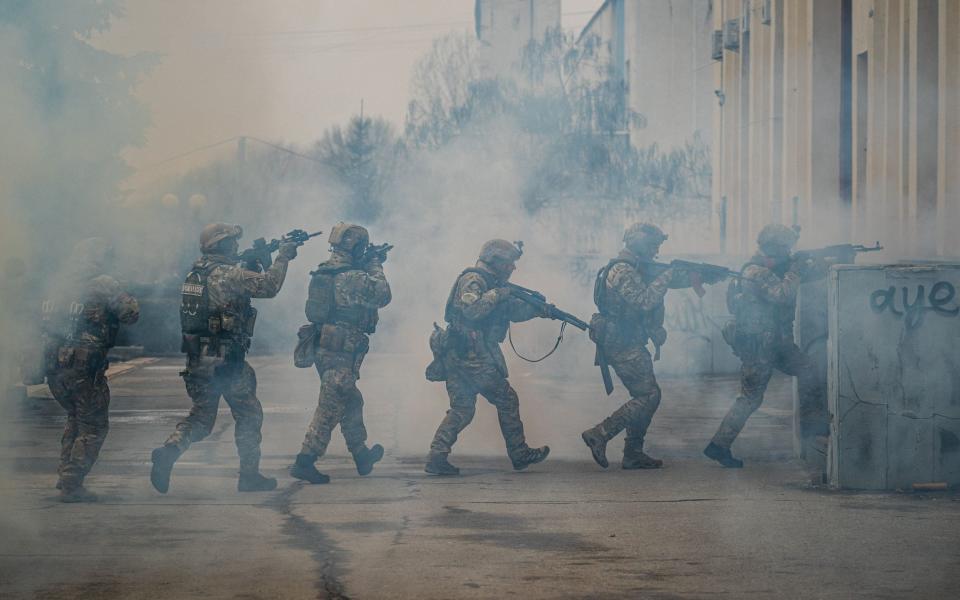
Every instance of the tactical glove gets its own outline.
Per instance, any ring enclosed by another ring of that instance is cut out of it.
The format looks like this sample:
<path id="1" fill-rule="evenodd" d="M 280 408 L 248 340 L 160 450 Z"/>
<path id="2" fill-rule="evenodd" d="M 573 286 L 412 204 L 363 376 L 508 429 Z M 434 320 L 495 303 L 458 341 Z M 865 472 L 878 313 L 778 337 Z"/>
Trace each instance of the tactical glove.
<path id="1" fill-rule="evenodd" d="M 285 242 L 280 245 L 278 255 L 290 260 L 294 259 L 297 255 L 298 251 L 297 250 L 298 244 L 294 242 Z"/>

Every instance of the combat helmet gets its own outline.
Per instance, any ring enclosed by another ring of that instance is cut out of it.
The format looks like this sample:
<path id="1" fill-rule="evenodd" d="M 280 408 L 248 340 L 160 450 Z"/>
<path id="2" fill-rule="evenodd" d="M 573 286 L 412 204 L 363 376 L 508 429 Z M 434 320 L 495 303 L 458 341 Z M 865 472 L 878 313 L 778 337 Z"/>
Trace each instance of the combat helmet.
<path id="1" fill-rule="evenodd" d="M 332 247 L 349 252 L 354 252 L 356 248 L 365 249 L 369 242 L 369 233 L 367 229 L 358 225 L 341 222 L 332 228 L 328 242 Z"/>
<path id="2" fill-rule="evenodd" d="M 623 240 L 626 247 L 631 250 L 657 248 L 669 237 L 658 227 L 650 223 L 641 222 L 634 224 L 627 228 L 624 234 Z"/>
<path id="3" fill-rule="evenodd" d="M 762 248 L 773 246 L 789 249 L 792 248 L 799 238 L 799 234 L 796 230 L 781 224 L 774 224 L 765 225 L 759 233 L 757 240 L 758 245 Z"/>
<path id="4" fill-rule="evenodd" d="M 205 253 L 214 250 L 224 240 L 230 238 L 240 238 L 243 232 L 241 227 L 237 225 L 220 222 L 208 224 L 202 231 L 200 237 L 200 248 Z"/>
<path id="5" fill-rule="evenodd" d="M 522 251 L 518 246 L 513 243 L 503 239 L 494 239 L 484 243 L 480 251 L 479 260 L 488 264 L 496 262 L 514 262 L 521 257 Z"/>

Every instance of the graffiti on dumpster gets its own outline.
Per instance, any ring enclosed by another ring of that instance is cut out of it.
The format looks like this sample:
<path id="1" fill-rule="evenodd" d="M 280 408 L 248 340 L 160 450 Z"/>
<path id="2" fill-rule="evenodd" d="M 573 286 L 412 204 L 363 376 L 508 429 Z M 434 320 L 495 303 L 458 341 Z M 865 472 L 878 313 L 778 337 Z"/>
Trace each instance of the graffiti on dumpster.
<path id="1" fill-rule="evenodd" d="M 906 286 L 900 287 L 892 286 L 874 291 L 870 296 L 870 307 L 873 312 L 878 314 L 888 311 L 898 318 L 903 318 L 907 328 L 912 329 L 920 326 L 928 312 L 949 317 L 956 317 L 960 312 L 960 306 L 949 307 L 956 297 L 956 290 L 952 283 L 941 281 L 932 286 L 928 295 L 923 284 L 917 285 L 913 292 Z"/>

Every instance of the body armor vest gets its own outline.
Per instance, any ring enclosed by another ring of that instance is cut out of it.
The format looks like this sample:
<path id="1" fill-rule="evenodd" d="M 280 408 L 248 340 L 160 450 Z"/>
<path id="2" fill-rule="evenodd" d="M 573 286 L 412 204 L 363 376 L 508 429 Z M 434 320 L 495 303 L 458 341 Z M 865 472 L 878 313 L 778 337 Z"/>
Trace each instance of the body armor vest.
<path id="1" fill-rule="evenodd" d="M 364 306 L 344 306 L 337 303 L 336 277 L 341 274 L 361 270 L 353 266 L 339 266 L 335 267 L 322 264 L 317 270 L 313 271 L 306 306 L 306 317 L 314 324 L 334 324 L 356 329 L 365 334 L 371 334 L 375 332 L 379 318 L 377 309 Z"/>
<path id="2" fill-rule="evenodd" d="M 665 315 L 665 309 L 663 303 L 651 310 L 643 310 L 631 304 L 625 302 L 615 295 L 611 299 L 607 281 L 610 269 L 616 265 L 621 263 L 630 265 L 639 271 L 644 280 L 650 279 L 648 275 L 642 268 L 642 264 L 637 266 L 630 261 L 623 259 L 614 259 L 599 270 L 594 287 L 594 300 L 600 315 L 616 323 L 619 327 L 627 329 L 639 328 L 644 335 L 657 330 L 663 326 Z"/>
<path id="3" fill-rule="evenodd" d="M 109 311 L 105 303 L 84 297 L 87 294 L 77 294 L 56 299 L 45 299 L 42 304 L 42 329 L 50 342 L 68 345 L 96 346 L 105 350 L 114 347 L 119 329 L 119 322 Z"/>
<path id="4" fill-rule="evenodd" d="M 181 289 L 181 326 L 183 337 L 181 351 L 190 355 L 198 355 L 204 352 L 203 345 L 230 356 L 235 359 L 241 357 L 249 347 L 256 319 L 256 310 L 250 304 L 249 297 L 229 300 L 223 306 L 212 302 L 210 291 L 210 278 L 217 267 L 231 267 L 225 263 L 202 259 L 196 263 L 186 277 Z"/>
<path id="5" fill-rule="evenodd" d="M 727 295 L 728 308 L 735 319 L 738 333 L 742 335 L 757 335 L 767 333 L 782 334 L 791 336 L 796 307 L 795 302 L 785 305 L 776 304 L 767 300 L 756 290 L 750 289 L 758 284 L 751 282 L 738 281 L 729 283 Z M 741 273 L 745 272 L 747 268 L 754 265 L 769 269 L 782 280 L 786 270 L 786 265 L 771 267 L 765 262 L 758 259 L 753 259 L 744 265 Z"/>

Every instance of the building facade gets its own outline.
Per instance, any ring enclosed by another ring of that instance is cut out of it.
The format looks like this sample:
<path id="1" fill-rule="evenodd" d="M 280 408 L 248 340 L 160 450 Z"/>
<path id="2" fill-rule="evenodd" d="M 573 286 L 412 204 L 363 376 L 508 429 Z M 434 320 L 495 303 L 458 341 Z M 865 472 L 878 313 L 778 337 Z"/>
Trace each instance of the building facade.
<path id="1" fill-rule="evenodd" d="M 960 256 L 960 244 L 952 229 L 960 223 L 960 5 L 956 0 L 716 0 L 714 11 L 714 73 L 717 101 L 714 116 L 713 192 L 718 250 L 736 254 L 750 253 L 759 228 L 770 221 L 802 226 L 806 244 L 846 241 L 869 242 L 880 239 L 893 256 L 927 258 Z"/>
<path id="2" fill-rule="evenodd" d="M 601 59 L 609 62 L 609 76 L 621 80 L 626 99 L 625 105 L 636 118 L 625 120 L 625 132 L 634 146 L 643 147 L 653 144 L 666 148 L 680 146 L 697 135 L 710 145 L 713 103 L 713 83 L 711 47 L 713 19 L 713 0 L 606 0 L 580 34 L 580 44 L 595 36 L 600 45 L 599 52 Z"/>

